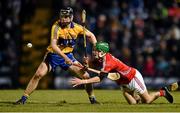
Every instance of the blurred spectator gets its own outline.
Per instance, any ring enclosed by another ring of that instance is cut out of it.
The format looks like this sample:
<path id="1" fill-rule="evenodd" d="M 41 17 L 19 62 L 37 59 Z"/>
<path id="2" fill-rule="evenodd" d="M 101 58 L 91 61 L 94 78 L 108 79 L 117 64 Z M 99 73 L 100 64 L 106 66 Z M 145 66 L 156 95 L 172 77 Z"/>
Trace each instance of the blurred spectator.
<path id="1" fill-rule="evenodd" d="M 21 36 L 22 38 L 21 30 L 21 26 L 27 19 L 31 19 L 34 13 L 35 9 L 35 5 L 36 1 L 34 0 L 1 0 L 0 3 L 0 26 L 1 24 L 0 33 L 0 43 L 1 41 L 0 48 L 0 54 L 1 58 L 0 63 L 0 78 L 2 81 L 6 81 L 7 82 L 0 83 L 0 89 L 1 87 L 6 88 L 17 88 L 18 86 L 19 70 L 19 62 L 21 51 L 21 40 L 22 42 Z"/>
<path id="2" fill-rule="evenodd" d="M 100 14 L 97 19 L 96 24 L 93 29 L 94 29 L 93 32 L 97 37 L 99 41 L 100 40 L 103 41 L 105 36 L 107 35 L 106 23 L 107 19 L 106 15 L 102 14 Z M 102 35 L 103 38 L 101 38 Z"/>
<path id="3" fill-rule="evenodd" d="M 176 58 L 173 57 L 170 61 L 169 71 L 168 75 L 169 73 L 169 76 L 175 76 L 179 77 L 180 76 L 179 71 L 180 67 L 179 69 L 180 65 L 180 63 L 177 59 L 176 61 Z"/>
<path id="4" fill-rule="evenodd" d="M 155 76 L 155 63 L 152 57 L 153 56 L 148 55 L 145 62 L 144 66 L 143 71 L 144 76 L 152 77 Z"/>
<path id="5" fill-rule="evenodd" d="M 179 18 L 180 18 L 180 14 L 179 11 L 180 13 L 180 8 L 176 2 L 174 2 L 172 7 L 169 8 L 168 11 L 169 16 L 173 16 Z"/>
<path id="6" fill-rule="evenodd" d="M 156 66 L 157 72 L 157 76 L 167 77 L 168 76 L 169 66 L 170 66 L 167 60 L 165 60 L 165 57 L 161 55 L 158 55 L 160 56 L 156 56 L 158 57 L 157 60 Z"/>
<path id="7" fill-rule="evenodd" d="M 144 62 L 144 58 L 141 54 L 137 54 L 136 61 L 137 61 L 135 66 L 136 66 L 137 69 L 141 72 L 142 72 L 142 75 L 143 73 L 143 68 L 145 64 L 144 65 L 145 60 Z M 143 76 L 144 76 L 145 75 L 143 75 Z"/>

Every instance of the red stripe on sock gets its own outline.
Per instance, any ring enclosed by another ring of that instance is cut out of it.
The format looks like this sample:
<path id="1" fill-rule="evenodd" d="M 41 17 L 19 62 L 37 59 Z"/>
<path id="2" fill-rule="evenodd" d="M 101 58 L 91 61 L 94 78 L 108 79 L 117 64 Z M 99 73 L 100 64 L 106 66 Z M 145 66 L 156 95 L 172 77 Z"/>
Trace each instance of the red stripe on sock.
<path id="1" fill-rule="evenodd" d="M 165 94 L 164 90 L 160 90 L 159 93 L 160 91 L 160 96 L 165 96 Z"/>

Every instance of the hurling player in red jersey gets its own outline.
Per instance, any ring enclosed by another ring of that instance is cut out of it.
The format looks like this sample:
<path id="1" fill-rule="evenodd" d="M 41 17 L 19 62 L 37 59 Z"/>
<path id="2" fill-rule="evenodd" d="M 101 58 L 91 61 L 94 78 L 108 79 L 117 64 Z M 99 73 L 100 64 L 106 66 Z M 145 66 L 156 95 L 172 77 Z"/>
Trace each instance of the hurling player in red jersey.
<path id="1" fill-rule="evenodd" d="M 142 76 L 140 72 L 136 69 L 132 67 L 128 66 L 118 59 L 109 53 L 109 47 L 108 43 L 103 42 L 100 42 L 96 43 L 94 54 L 95 58 L 102 62 L 103 63 L 103 67 L 100 74 L 99 75 L 89 79 L 83 80 L 76 78 L 72 79 L 71 82 L 71 83 L 74 87 L 79 85 L 82 84 L 95 83 L 99 82 L 105 77 L 106 77 L 111 74 L 115 73 L 115 74 L 121 76 L 117 79 L 115 79 L 115 82 L 119 85 L 121 85 L 123 90 L 123 94 L 125 98 L 129 104 L 136 104 L 140 102 L 143 103 L 151 103 L 155 100 L 160 97 L 164 97 L 169 101 L 167 102 L 173 103 L 173 98 L 171 94 L 169 92 L 168 88 L 166 87 L 161 88 L 159 91 L 151 93 L 148 93 Z"/>

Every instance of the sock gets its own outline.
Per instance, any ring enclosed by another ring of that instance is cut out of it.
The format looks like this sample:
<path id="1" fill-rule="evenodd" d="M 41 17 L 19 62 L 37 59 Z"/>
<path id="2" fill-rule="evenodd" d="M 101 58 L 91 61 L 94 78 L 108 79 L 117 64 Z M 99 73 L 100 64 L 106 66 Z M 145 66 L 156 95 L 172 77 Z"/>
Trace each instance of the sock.
<path id="1" fill-rule="evenodd" d="M 94 97 L 96 96 L 93 95 L 89 96 L 89 98 L 96 98 Z"/>
<path id="2" fill-rule="evenodd" d="M 23 96 L 27 97 L 28 99 L 29 95 L 24 93 Z"/>
<path id="3" fill-rule="evenodd" d="M 161 89 L 160 91 L 159 89 L 160 96 L 165 96 L 165 91 Z"/>

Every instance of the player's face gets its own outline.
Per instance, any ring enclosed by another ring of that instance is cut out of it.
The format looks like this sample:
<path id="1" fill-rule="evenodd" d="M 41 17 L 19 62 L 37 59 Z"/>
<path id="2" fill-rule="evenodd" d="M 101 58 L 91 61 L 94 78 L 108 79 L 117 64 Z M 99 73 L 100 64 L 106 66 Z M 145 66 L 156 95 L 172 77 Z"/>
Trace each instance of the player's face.
<path id="1" fill-rule="evenodd" d="M 96 59 L 98 59 L 98 51 L 94 50 L 93 53 L 93 57 Z"/>
<path id="2" fill-rule="evenodd" d="M 61 23 L 64 27 L 65 26 L 69 25 L 71 21 L 71 17 L 69 16 L 63 16 L 61 17 L 60 18 Z"/>
<path id="3" fill-rule="evenodd" d="M 99 62 L 103 62 L 102 61 L 104 54 L 102 51 L 98 51 L 96 50 L 94 51 L 93 52 L 94 57 L 96 60 L 97 58 Z"/>

